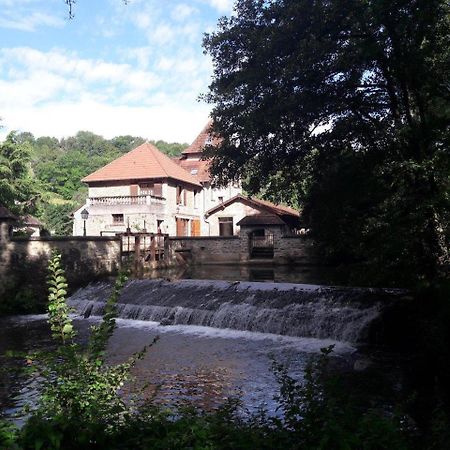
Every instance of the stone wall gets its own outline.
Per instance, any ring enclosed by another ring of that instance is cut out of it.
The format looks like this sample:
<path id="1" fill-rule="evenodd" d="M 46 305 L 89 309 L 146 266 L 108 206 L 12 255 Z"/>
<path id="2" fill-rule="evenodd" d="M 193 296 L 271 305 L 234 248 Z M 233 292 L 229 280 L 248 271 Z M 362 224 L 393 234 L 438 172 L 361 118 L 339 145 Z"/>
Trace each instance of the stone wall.
<path id="1" fill-rule="evenodd" d="M 298 235 L 292 236 L 286 235 L 288 236 L 279 236 L 275 243 L 274 250 L 274 259 L 283 264 L 292 264 L 290 263 L 305 265 L 319 265 L 320 261 L 316 254 L 313 240 L 304 235 Z"/>
<path id="2" fill-rule="evenodd" d="M 170 237 L 170 254 L 172 263 L 193 263 L 197 264 L 244 263 L 251 262 L 249 248 L 249 232 L 254 230 L 248 227 L 248 229 L 239 236 L 219 237 Z M 298 264 L 311 265 L 319 263 L 315 254 L 313 241 L 305 235 L 284 236 L 279 227 L 274 227 L 270 230 L 274 235 L 274 259 L 264 261 L 276 264 Z M 266 226 L 267 229 L 271 228 Z"/>
<path id="3" fill-rule="evenodd" d="M 2 301 L 11 296 L 11 292 L 19 292 L 25 288 L 32 290 L 41 300 L 46 289 L 47 264 L 53 249 L 58 250 L 62 255 L 63 264 L 66 271 L 69 284 L 72 289 L 96 279 L 117 273 L 121 262 L 121 244 L 120 239 L 113 237 L 48 237 L 18 238 L 5 239 L 4 234 L 0 242 L 0 310 Z"/>
<path id="4" fill-rule="evenodd" d="M 200 264 L 229 263 L 238 263 L 240 260 L 240 240 L 238 236 L 220 237 L 170 237 L 170 250 L 171 260 L 175 263 L 191 262 Z"/>

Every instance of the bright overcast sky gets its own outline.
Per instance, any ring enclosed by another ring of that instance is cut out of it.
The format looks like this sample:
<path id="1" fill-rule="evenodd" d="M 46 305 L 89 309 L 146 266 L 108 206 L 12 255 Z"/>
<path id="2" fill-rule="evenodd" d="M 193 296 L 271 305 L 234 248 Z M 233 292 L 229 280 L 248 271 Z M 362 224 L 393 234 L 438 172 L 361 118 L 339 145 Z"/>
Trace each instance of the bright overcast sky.
<path id="1" fill-rule="evenodd" d="M 207 90 L 212 71 L 210 59 L 203 54 L 201 45 L 203 33 L 214 30 L 219 16 L 231 14 L 233 0 L 130 0 L 126 6 L 121 0 L 77 0 L 74 20 L 69 21 L 64 0 L 0 0 L 0 112 L 3 128 L 0 132 L 0 139 L 11 130 L 30 131 L 36 136 L 47 135 L 59 137 L 75 134 L 79 130 L 89 130 L 108 138 L 124 134 L 129 134 L 170 141 L 191 142 L 207 121 L 210 106 L 198 101 L 199 94 Z"/>

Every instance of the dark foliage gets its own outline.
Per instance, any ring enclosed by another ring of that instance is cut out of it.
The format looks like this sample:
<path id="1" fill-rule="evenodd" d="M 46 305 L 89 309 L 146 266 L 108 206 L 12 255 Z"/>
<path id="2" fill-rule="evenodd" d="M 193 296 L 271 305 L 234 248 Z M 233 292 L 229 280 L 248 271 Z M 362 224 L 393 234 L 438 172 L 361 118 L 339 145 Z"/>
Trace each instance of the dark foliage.
<path id="1" fill-rule="evenodd" d="M 218 30 L 206 36 L 204 46 L 214 61 L 214 78 L 206 98 L 213 106 L 214 131 L 223 138 L 218 149 L 210 148 L 216 180 L 225 182 L 238 176 L 248 179 L 248 190 L 255 192 L 272 184 L 275 176 L 298 188 L 292 202 L 300 201 L 304 206 L 304 214 L 325 255 L 334 261 L 358 263 L 359 273 L 393 285 L 411 284 L 421 278 L 429 280 L 441 275 L 449 261 L 449 229 L 450 217 L 449 188 L 450 158 L 448 150 L 449 138 L 449 5 L 445 0 L 317 0 L 238 0 L 234 17 L 221 19 Z"/>

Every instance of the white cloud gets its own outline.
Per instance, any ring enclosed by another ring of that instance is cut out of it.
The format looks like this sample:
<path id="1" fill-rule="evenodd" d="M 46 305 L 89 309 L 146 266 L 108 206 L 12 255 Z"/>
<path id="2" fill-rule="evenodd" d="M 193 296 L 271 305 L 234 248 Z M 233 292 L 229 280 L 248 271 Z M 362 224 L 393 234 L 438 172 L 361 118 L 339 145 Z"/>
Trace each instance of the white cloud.
<path id="1" fill-rule="evenodd" d="M 14 30 L 3 30 L 8 37 L 0 51 L 0 115 L 7 130 L 0 130 L 3 136 L 10 129 L 30 130 L 37 135 L 70 135 L 83 128 L 108 136 L 125 133 L 142 135 L 149 138 L 190 141 L 207 121 L 209 106 L 197 102 L 198 95 L 206 90 L 212 71 L 210 58 L 202 54 L 201 43 L 203 32 L 213 26 L 217 16 L 231 12 L 233 0 L 133 0 L 126 6 L 119 0 L 99 0 L 91 5 L 88 0 L 80 1 L 76 11 L 77 17 L 72 23 L 65 20 L 68 11 L 62 0 L 0 0 L 0 21 L 17 20 L 14 26 L 29 31 L 46 26 L 45 32 L 34 35 Z M 9 42 L 20 42 L 23 47 L 6 48 Z M 62 47 L 51 49 L 49 42 Z M 54 27 L 66 25 L 61 31 Z M 67 50 L 65 44 L 76 50 Z"/>
<path id="2" fill-rule="evenodd" d="M 144 47 L 126 48 L 119 50 L 120 56 L 128 60 L 135 61 L 140 69 L 147 69 L 149 66 L 151 57 L 154 52 L 152 48 L 148 46 L 142 46 Z"/>
<path id="3" fill-rule="evenodd" d="M 4 137 L 9 130 L 16 129 L 33 132 L 36 136 L 47 135 L 60 137 L 73 134 L 82 129 L 88 129 L 108 137 L 123 134 L 133 134 L 156 139 L 191 141 L 207 120 L 209 107 L 196 101 L 197 95 L 204 86 L 202 74 L 207 66 L 193 55 L 188 54 L 181 65 L 178 57 L 161 59 L 157 65 L 165 66 L 169 71 L 163 82 L 152 71 L 134 69 L 131 65 L 77 57 L 77 54 L 56 49 L 44 52 L 25 47 L 0 50 L 0 116 L 5 127 L 0 133 Z"/>
<path id="4" fill-rule="evenodd" d="M 184 3 L 182 3 L 177 5 L 172 9 L 171 16 L 174 20 L 179 21 L 183 21 L 192 15 L 196 12 L 197 12 L 196 8 L 194 8 Z"/>
<path id="5" fill-rule="evenodd" d="M 47 135 L 59 137 L 70 136 L 83 129 L 92 131 L 109 138 L 123 134 L 139 135 L 151 139 L 163 139 L 168 141 L 191 142 L 206 123 L 208 116 L 208 109 L 201 105 L 193 105 L 188 108 L 173 103 L 161 104 L 151 107 L 113 106 L 93 101 L 88 100 L 66 104 L 54 103 L 40 106 L 16 109 L 12 109 L 3 115 L 3 124 L 7 126 L 9 130 L 14 129 L 31 132 L 37 136 Z M 4 137 L 7 130 L 0 130 Z"/>
<path id="6" fill-rule="evenodd" d="M 216 9 L 221 13 L 231 13 L 233 9 L 234 0 L 207 0 L 210 5 L 211 6 Z"/>
<path id="7" fill-rule="evenodd" d="M 0 51 L 0 61 L 4 64 L 15 64 L 13 73 L 17 76 L 16 80 L 12 79 L 9 83 L 18 82 L 36 87 L 41 86 L 40 78 L 36 79 L 35 73 L 40 72 L 48 76 L 60 77 L 66 80 L 71 80 L 89 84 L 102 83 L 109 85 L 113 84 L 119 89 L 127 89 L 138 90 L 143 93 L 158 86 L 161 81 L 155 73 L 143 70 L 135 69 L 129 64 L 113 63 L 97 60 L 78 58 L 76 54 L 55 50 L 44 52 L 26 47 L 18 47 L 20 48 L 4 49 Z M 17 71 L 17 66 L 25 68 L 22 72 Z M 95 86 L 96 90 L 101 91 L 101 86 Z"/>
<path id="8" fill-rule="evenodd" d="M 168 24 L 159 24 L 154 31 L 152 30 L 148 32 L 148 37 L 150 41 L 155 43 L 164 45 L 169 43 L 174 40 L 175 36 L 175 27 Z"/>
<path id="9" fill-rule="evenodd" d="M 30 32 L 35 31 L 38 27 L 42 27 L 46 26 L 51 27 L 62 28 L 66 22 L 59 17 L 40 12 L 35 12 L 28 14 L 17 14 L 15 13 L 11 14 L 3 13 L 0 17 L 0 28 L 7 28 Z"/>

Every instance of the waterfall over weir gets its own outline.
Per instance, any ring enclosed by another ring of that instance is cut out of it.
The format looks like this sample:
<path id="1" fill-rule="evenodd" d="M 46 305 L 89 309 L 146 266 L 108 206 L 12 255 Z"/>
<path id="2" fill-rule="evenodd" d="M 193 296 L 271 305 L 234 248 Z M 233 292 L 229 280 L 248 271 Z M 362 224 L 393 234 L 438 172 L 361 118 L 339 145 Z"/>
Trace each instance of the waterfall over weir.
<path id="1" fill-rule="evenodd" d="M 282 335 L 328 339 L 355 343 L 367 341 L 372 326 L 379 317 L 385 304 L 397 296 L 398 292 L 391 290 L 327 287 L 314 285 L 196 280 L 167 281 L 163 280 L 132 280 L 125 285 L 117 306 L 119 318 L 159 322 L 163 325 L 195 325 L 278 334 Z M 70 305 L 80 314 L 86 317 L 102 315 L 105 303 L 112 288 L 112 283 L 99 282 L 91 284 L 77 291 L 69 300 Z"/>

